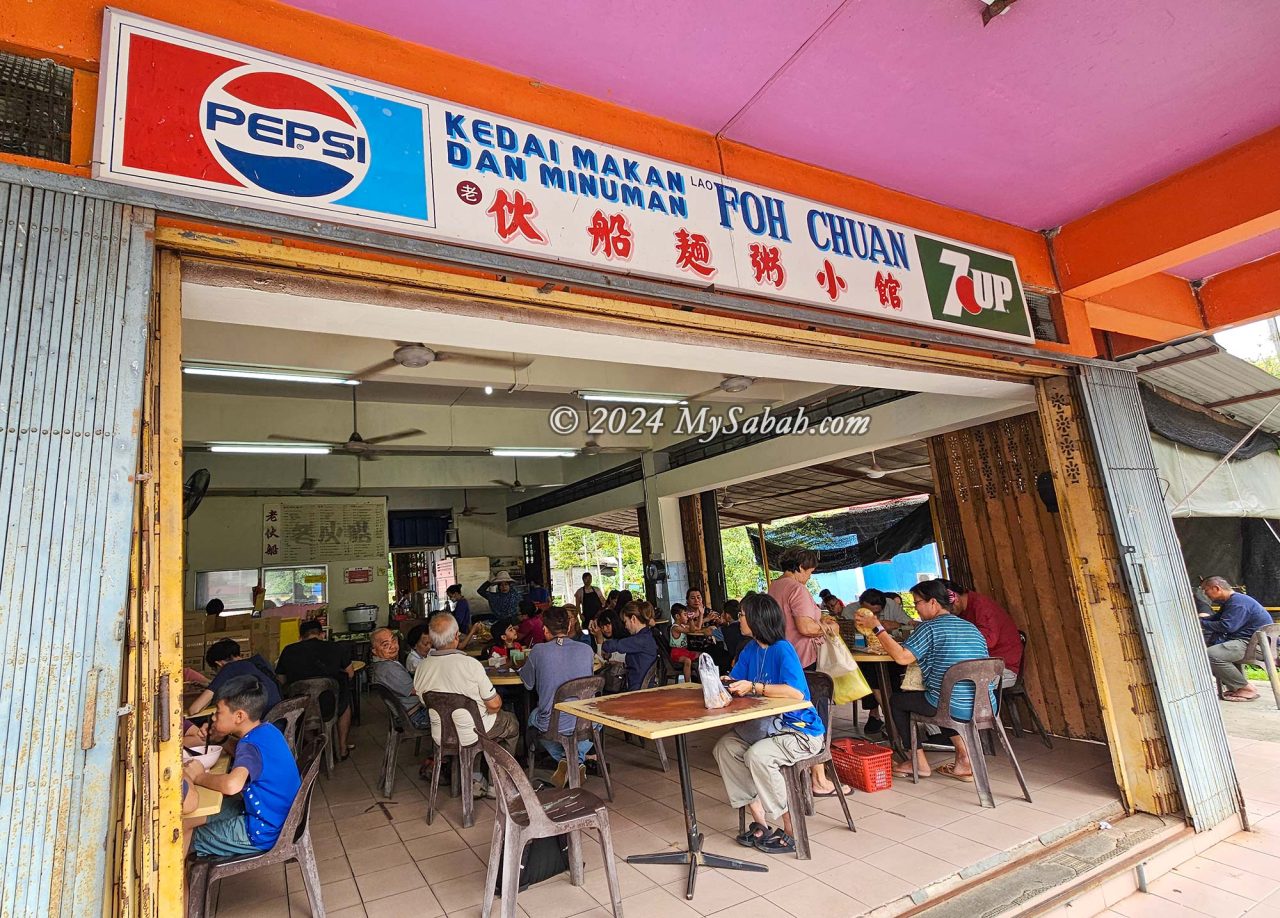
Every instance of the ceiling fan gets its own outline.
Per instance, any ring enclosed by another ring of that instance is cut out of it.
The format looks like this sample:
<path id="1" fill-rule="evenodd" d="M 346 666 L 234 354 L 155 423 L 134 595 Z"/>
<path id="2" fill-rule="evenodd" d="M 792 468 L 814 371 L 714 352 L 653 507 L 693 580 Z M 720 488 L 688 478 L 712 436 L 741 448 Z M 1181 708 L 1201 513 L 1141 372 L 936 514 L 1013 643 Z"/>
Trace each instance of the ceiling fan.
<path id="1" fill-rule="evenodd" d="M 695 401 L 709 395 L 720 393 L 735 395 L 740 395 L 752 386 L 758 379 L 741 375 L 730 375 L 724 377 L 718 384 L 704 391 L 688 396 L 688 401 Z M 760 399 L 744 399 L 743 400 L 756 401 Z"/>
<path id="2" fill-rule="evenodd" d="M 346 442 L 336 443 L 300 437 L 272 434 L 267 439 L 295 443 L 319 444 L 330 447 L 334 451 L 354 455 L 361 459 L 376 459 L 380 453 L 401 452 L 401 450 L 380 448 L 385 444 L 423 434 L 421 429 L 407 429 L 394 433 L 368 438 L 363 438 L 358 429 L 358 415 L 357 392 L 354 386 L 351 391 L 353 420 L 353 430 Z"/>
<path id="3" fill-rule="evenodd" d="M 437 351 L 420 343 L 393 341 L 397 345 L 390 358 L 367 367 L 353 374 L 350 378 L 361 381 L 365 381 L 397 366 L 413 369 L 425 368 L 431 364 L 439 362 L 448 362 L 464 365 L 501 368 L 507 370 L 515 370 L 526 369 L 531 363 L 517 363 L 514 359 L 457 354 L 450 352 Z"/>
<path id="4" fill-rule="evenodd" d="M 461 517 L 466 517 L 488 515 L 497 515 L 492 511 L 483 511 L 473 507 L 469 503 L 468 492 L 464 488 L 464 505 L 457 515 Z"/>
<path id="5" fill-rule="evenodd" d="M 546 485 L 528 485 L 521 482 L 518 473 L 518 460 L 513 458 L 514 480 L 510 481 L 499 479 L 490 480 L 495 484 L 507 488 L 514 493 L 525 493 L 529 488 L 556 487 L 556 484 Z"/>
<path id="6" fill-rule="evenodd" d="M 873 449 L 871 453 L 871 465 L 854 466 L 855 470 L 868 479 L 880 479 L 891 474 L 910 471 L 922 468 L 929 468 L 929 463 L 918 464 L 912 466 L 888 469 L 879 465 Z"/>

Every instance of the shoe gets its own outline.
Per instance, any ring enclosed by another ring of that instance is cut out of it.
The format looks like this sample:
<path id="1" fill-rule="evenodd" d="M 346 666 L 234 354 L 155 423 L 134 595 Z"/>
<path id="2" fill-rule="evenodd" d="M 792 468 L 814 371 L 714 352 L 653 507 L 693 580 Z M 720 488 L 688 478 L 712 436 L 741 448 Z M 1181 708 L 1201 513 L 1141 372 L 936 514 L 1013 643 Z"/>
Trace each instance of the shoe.
<path id="1" fill-rule="evenodd" d="M 488 785 L 483 780 L 477 780 L 473 782 L 472 789 L 474 799 L 484 799 L 490 792 Z"/>
<path id="2" fill-rule="evenodd" d="M 579 787 L 581 788 L 585 784 L 586 772 L 586 765 L 579 765 Z"/>
<path id="3" fill-rule="evenodd" d="M 567 761 L 561 760 L 557 765 L 552 777 L 551 782 L 555 787 L 564 788 L 567 783 Z"/>
<path id="4" fill-rule="evenodd" d="M 863 728 L 863 732 L 868 735 L 881 733 L 885 727 L 884 723 L 880 718 L 873 716 L 869 716 Z"/>

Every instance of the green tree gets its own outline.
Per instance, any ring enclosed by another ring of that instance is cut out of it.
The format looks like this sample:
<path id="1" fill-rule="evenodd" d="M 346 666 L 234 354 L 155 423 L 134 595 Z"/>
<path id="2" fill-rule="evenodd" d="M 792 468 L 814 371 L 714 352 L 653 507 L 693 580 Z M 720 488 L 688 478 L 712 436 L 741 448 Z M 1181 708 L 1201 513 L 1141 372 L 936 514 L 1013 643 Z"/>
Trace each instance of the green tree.
<path id="1" fill-rule="evenodd" d="M 747 526 L 721 530 L 721 535 L 727 597 L 739 599 L 748 591 L 760 591 L 766 588 L 762 571 L 752 550 Z"/>
<path id="2" fill-rule="evenodd" d="M 633 536 L 599 532 L 575 526 L 565 526 L 549 531 L 550 567 L 556 571 L 567 571 L 576 567 L 594 570 L 599 565 L 616 566 L 620 547 L 623 562 L 621 570 L 612 575 L 603 573 L 594 583 L 606 592 L 612 589 L 643 589 L 643 567 L 639 539 Z M 571 601 L 571 597 L 555 596 L 557 602 Z"/>

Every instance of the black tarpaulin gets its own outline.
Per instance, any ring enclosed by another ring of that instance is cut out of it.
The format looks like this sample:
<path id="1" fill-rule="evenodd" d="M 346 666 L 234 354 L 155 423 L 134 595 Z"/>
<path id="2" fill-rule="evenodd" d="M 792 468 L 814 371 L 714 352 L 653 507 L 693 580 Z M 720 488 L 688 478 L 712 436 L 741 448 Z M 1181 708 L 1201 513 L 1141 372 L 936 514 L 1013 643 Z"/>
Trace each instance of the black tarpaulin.
<path id="1" fill-rule="evenodd" d="M 935 541 L 927 498 L 907 498 L 818 517 L 811 517 L 769 529 L 766 542 L 769 557 L 773 565 L 787 548 L 801 547 L 819 552 L 819 564 L 815 573 L 829 573 L 867 566 L 928 545 Z M 758 533 L 748 528 L 748 534 L 757 563 L 761 562 Z"/>
<path id="2" fill-rule="evenodd" d="M 1219 420 L 1166 399 L 1146 386 L 1141 386 L 1140 390 L 1149 428 L 1153 432 L 1170 441 L 1218 456 L 1224 456 L 1250 431 L 1248 427 L 1226 419 Z M 1273 452 L 1280 448 L 1280 440 L 1259 430 L 1251 436 L 1232 457 L 1232 461 L 1249 459 L 1265 452 Z"/>

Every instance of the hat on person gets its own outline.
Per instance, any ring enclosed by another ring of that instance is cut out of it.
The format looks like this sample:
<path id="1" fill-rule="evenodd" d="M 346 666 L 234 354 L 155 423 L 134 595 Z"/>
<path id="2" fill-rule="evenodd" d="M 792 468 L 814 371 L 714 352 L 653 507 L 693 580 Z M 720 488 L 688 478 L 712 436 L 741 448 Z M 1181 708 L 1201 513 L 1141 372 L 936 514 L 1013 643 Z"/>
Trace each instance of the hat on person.
<path id="1" fill-rule="evenodd" d="M 508 583 L 514 583 L 513 579 L 507 571 L 502 571 L 492 578 L 492 582 L 495 584 Z"/>

